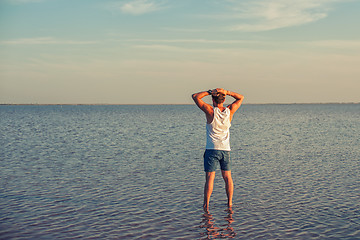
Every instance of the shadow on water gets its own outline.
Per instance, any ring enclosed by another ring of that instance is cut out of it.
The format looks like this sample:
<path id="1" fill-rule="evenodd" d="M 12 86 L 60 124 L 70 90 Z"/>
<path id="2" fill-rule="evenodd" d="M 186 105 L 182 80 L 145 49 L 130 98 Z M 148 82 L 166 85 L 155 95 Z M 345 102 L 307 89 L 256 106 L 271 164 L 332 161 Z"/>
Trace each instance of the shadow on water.
<path id="1" fill-rule="evenodd" d="M 205 230 L 201 233 L 201 238 L 199 239 L 216 239 L 233 238 L 236 236 L 236 232 L 235 232 L 233 227 L 232 226 L 233 221 L 234 223 L 233 215 L 234 211 L 231 209 L 227 208 L 225 211 L 225 217 L 222 218 L 225 220 L 223 224 L 216 224 L 216 221 L 212 214 L 208 212 L 207 214 L 206 212 L 202 215 L 202 219 L 200 227 L 201 228 Z"/>

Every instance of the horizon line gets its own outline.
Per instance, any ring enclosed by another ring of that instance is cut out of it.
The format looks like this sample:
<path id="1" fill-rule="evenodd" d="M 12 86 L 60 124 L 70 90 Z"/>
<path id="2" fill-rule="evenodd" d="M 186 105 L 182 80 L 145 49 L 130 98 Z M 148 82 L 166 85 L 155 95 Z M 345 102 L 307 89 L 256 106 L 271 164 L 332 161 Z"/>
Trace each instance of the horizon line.
<path id="1" fill-rule="evenodd" d="M 154 105 L 195 105 L 192 103 L 127 103 L 123 104 L 119 103 L 0 103 L 0 106 L 60 106 L 64 105 L 73 106 L 123 106 L 129 105 L 127 106 L 134 106 L 149 105 L 147 106 Z M 271 103 L 244 103 L 241 105 L 297 105 L 295 104 L 301 105 L 322 104 L 360 104 L 360 102 L 320 102 L 298 103 L 278 103 L 275 102 Z"/>

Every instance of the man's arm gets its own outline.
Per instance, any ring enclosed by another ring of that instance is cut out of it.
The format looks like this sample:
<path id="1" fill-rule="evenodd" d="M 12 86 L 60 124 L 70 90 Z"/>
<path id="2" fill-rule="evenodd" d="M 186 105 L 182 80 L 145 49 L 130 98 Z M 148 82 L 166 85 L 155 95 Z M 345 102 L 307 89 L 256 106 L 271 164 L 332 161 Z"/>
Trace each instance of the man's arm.
<path id="1" fill-rule="evenodd" d="M 231 116 L 231 120 L 233 115 L 237 110 L 238 110 L 241 105 L 244 98 L 244 96 L 238 93 L 233 92 L 229 91 L 224 90 L 226 91 L 226 95 L 228 95 L 236 99 L 235 100 L 235 101 L 228 106 L 228 107 L 230 110 Z"/>
<path id="2" fill-rule="evenodd" d="M 196 104 L 206 115 L 207 121 L 209 122 L 213 116 L 213 107 L 210 105 L 206 103 L 201 99 L 204 97 L 209 95 L 211 94 L 207 91 L 202 91 L 204 92 L 200 92 L 192 94 L 192 98 Z"/>

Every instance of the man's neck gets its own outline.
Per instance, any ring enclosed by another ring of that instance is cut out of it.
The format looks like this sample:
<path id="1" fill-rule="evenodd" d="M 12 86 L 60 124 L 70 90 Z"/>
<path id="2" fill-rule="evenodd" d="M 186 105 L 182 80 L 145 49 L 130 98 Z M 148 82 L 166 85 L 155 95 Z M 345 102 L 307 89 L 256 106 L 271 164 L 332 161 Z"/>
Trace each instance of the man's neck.
<path id="1" fill-rule="evenodd" d="M 224 108 L 223 103 L 220 104 L 214 103 L 213 106 L 221 109 Z"/>

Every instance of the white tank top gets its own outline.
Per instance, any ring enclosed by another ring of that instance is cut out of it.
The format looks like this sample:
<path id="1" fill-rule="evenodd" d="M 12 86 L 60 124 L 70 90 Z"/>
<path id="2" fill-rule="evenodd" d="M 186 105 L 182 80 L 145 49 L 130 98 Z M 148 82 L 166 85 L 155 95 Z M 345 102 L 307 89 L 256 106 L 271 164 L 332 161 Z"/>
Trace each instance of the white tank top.
<path id="1" fill-rule="evenodd" d="M 207 137 L 206 144 L 206 149 L 210 149 L 230 151 L 230 133 L 229 129 L 231 125 L 230 120 L 230 109 L 226 108 L 222 113 L 219 108 L 215 107 L 214 110 L 214 116 L 213 120 L 210 124 L 206 124 L 206 133 Z"/>

